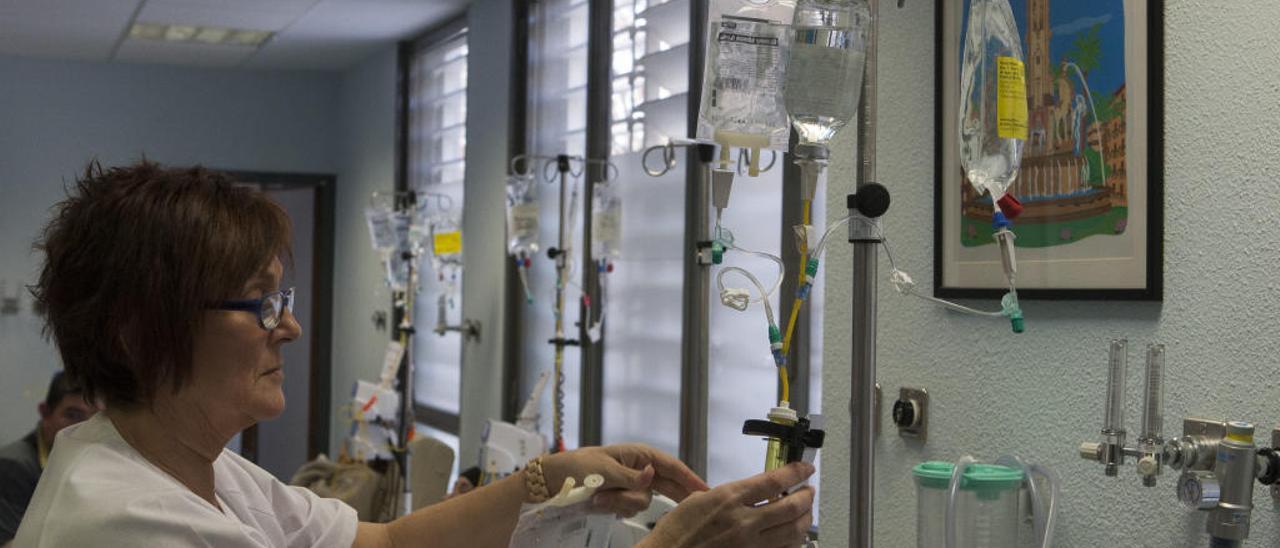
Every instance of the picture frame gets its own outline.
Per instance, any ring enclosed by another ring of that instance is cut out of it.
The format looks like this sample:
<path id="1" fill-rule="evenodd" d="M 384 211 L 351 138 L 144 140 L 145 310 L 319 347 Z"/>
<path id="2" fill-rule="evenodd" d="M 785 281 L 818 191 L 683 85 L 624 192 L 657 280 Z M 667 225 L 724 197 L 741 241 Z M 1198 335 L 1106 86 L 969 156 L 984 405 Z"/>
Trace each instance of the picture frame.
<path id="1" fill-rule="evenodd" d="M 1023 202 L 1024 214 L 1015 220 L 1018 295 L 1021 299 L 1162 301 L 1163 295 L 1163 94 L 1164 57 L 1163 0 L 1009 0 L 1023 41 L 1028 92 L 1028 130 L 1021 169 L 1009 192 Z M 934 296 L 945 298 L 1000 298 L 1007 290 L 998 247 L 991 235 L 991 198 L 978 194 L 964 178 L 959 158 L 960 63 L 966 0 L 952 0 L 936 3 L 935 271 Z"/>

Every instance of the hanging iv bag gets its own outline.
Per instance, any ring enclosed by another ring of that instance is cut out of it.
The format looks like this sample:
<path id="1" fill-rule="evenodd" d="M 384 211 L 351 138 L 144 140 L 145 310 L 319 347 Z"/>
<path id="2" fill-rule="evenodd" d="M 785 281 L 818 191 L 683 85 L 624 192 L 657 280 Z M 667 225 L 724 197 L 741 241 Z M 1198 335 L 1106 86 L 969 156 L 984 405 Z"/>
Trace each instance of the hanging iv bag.
<path id="1" fill-rule="evenodd" d="M 752 149 L 754 158 L 758 158 L 758 149 L 786 150 L 789 133 L 786 109 L 783 97 L 787 54 L 790 44 L 790 25 L 796 0 L 711 0 L 707 25 L 707 46 L 697 137 L 716 141 L 726 148 L 733 146 Z"/>
<path id="2" fill-rule="evenodd" d="M 622 205 L 616 184 L 607 182 L 596 183 L 593 196 L 592 217 L 592 258 L 597 261 L 606 260 L 615 260 L 621 256 Z"/>
<path id="3" fill-rule="evenodd" d="M 995 208 L 999 208 L 998 202 L 1017 177 L 1024 145 L 1028 135 L 1028 124 L 1024 60 L 1019 32 L 1008 0 L 971 0 L 962 59 L 960 118 L 958 125 L 960 141 L 960 160 L 967 179 L 980 192 L 989 194 Z"/>
<path id="4" fill-rule="evenodd" d="M 536 178 L 532 175 L 517 175 L 509 176 L 507 183 L 507 206 L 506 210 L 508 251 L 511 256 L 518 258 L 535 256 L 539 249 L 539 192 Z"/>
<path id="5" fill-rule="evenodd" d="M 814 145 L 826 147 L 839 129 L 848 123 L 856 113 L 863 81 L 871 13 L 866 0 L 798 0 L 792 22 L 793 40 L 786 71 L 785 104 L 790 121 L 799 136 L 799 146 Z"/>
<path id="6" fill-rule="evenodd" d="M 456 215 L 440 214 L 427 221 L 429 225 L 432 256 L 432 266 L 440 281 L 453 282 L 463 263 L 463 251 L 461 225 L 461 221 Z"/>

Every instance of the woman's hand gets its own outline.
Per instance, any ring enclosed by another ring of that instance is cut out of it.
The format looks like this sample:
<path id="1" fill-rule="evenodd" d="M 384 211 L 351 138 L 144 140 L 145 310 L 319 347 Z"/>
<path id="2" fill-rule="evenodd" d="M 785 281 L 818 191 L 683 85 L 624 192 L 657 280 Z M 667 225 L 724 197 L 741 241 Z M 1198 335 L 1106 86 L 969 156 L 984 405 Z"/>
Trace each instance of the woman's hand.
<path id="1" fill-rule="evenodd" d="M 693 493 L 709 488 L 694 472 L 673 456 L 641 444 L 622 444 L 600 447 L 589 447 L 567 452 L 548 455 L 543 458 L 543 468 L 548 490 L 553 496 L 560 490 L 566 477 L 572 477 L 580 484 L 587 475 L 598 474 L 604 478 L 604 484 L 596 493 L 592 503 L 598 510 L 628 517 L 646 509 L 650 503 L 653 490 L 679 501 Z"/>
<path id="2" fill-rule="evenodd" d="M 658 521 L 656 528 L 638 547 L 649 548 L 694 548 L 731 546 L 735 548 L 767 548 L 794 547 L 803 543 L 812 521 L 813 488 L 808 486 L 782 498 L 757 506 L 759 502 L 772 499 L 812 475 L 815 467 L 806 463 L 793 463 L 781 468 L 692 495 Z"/>

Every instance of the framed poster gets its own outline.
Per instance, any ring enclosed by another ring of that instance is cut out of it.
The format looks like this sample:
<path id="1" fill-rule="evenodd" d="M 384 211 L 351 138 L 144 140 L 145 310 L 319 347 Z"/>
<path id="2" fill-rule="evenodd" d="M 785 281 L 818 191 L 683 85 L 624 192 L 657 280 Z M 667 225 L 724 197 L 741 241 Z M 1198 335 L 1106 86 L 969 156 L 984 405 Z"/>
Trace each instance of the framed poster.
<path id="1" fill-rule="evenodd" d="M 1163 269 L 1163 6 L 1162 0 L 1010 0 L 1025 54 L 1028 109 L 1028 134 L 1019 174 L 1009 190 L 1025 207 L 1015 222 L 1018 292 L 1023 299 L 1161 300 Z M 999 298 L 1006 290 L 998 246 L 993 238 L 991 197 L 977 193 L 962 173 L 958 144 L 960 60 L 968 0 L 951 0 L 937 3 L 936 89 L 935 296 L 954 298 Z"/>

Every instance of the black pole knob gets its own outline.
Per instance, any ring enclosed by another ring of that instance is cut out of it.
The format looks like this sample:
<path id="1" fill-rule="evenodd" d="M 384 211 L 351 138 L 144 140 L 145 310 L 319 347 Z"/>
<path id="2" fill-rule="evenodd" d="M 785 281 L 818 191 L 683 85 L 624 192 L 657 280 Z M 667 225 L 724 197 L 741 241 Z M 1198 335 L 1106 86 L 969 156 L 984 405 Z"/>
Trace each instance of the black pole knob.
<path id="1" fill-rule="evenodd" d="M 709 143 L 700 143 L 694 144 L 692 148 L 694 148 L 699 162 L 703 164 L 708 164 L 716 160 L 716 145 Z"/>
<path id="2" fill-rule="evenodd" d="M 891 199 L 888 189 L 879 183 L 868 183 L 858 187 L 856 193 L 847 195 L 847 208 L 856 210 L 863 215 L 869 218 L 878 218 L 888 211 Z"/>
<path id="3" fill-rule="evenodd" d="M 570 157 L 565 154 L 561 154 L 556 157 L 556 161 L 557 169 L 560 173 L 565 173 L 569 172 L 570 168 Z"/>

